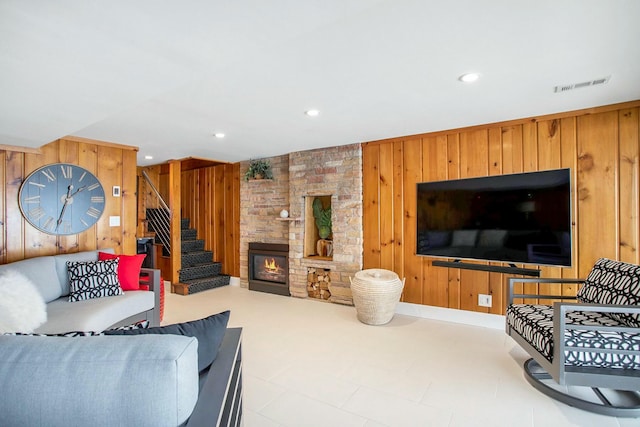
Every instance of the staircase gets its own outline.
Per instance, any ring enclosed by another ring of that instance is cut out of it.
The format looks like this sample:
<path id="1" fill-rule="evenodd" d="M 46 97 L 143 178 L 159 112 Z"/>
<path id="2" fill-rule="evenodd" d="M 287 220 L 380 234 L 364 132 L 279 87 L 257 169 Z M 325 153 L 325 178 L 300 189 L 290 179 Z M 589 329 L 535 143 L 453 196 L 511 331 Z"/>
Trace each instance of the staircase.
<path id="1" fill-rule="evenodd" d="M 172 292 L 183 295 L 187 295 L 230 284 L 230 275 L 220 274 L 221 263 L 213 261 L 213 253 L 204 249 L 205 240 L 197 239 L 197 230 L 189 228 L 190 219 L 184 217 L 181 221 L 181 268 L 179 272 L 179 283 L 172 284 Z M 159 242 L 164 244 L 163 253 L 169 256 L 165 242 L 170 242 L 167 225 L 162 225 L 162 219 L 168 215 L 161 209 L 147 209 L 148 230 L 155 232 Z"/>
<path id="2" fill-rule="evenodd" d="M 183 295 L 188 295 L 202 291 L 228 285 L 230 281 L 230 275 L 220 274 L 221 267 L 221 263 L 217 262 L 213 262 L 213 252 L 204 250 L 204 240 L 197 238 L 197 230 L 189 228 L 189 219 L 184 217 L 181 221 L 181 268 L 179 272 L 179 283 L 172 286 L 174 292 Z"/>

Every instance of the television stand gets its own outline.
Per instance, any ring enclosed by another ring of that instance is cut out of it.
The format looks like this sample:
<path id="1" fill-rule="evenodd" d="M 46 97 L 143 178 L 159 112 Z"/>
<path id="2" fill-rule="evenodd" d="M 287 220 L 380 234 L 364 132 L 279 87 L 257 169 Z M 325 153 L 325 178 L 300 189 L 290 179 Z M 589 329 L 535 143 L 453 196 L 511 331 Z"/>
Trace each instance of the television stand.
<path id="1" fill-rule="evenodd" d="M 434 260 L 431 265 L 442 267 L 455 268 L 482 271 L 505 273 L 516 275 L 522 275 L 536 277 L 540 277 L 541 272 L 537 269 L 520 268 L 513 264 L 509 264 L 509 267 L 489 265 L 474 264 L 461 262 L 460 260 L 448 261 L 442 261 Z"/>

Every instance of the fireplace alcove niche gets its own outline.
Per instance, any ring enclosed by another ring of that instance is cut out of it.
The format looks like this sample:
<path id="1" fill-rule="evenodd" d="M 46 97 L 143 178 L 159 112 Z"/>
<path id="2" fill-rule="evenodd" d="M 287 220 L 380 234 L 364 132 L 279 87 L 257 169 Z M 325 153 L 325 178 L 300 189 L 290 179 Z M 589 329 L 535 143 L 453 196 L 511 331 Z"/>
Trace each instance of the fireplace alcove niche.
<path id="1" fill-rule="evenodd" d="M 248 284 L 249 290 L 257 291 L 286 296 L 290 296 L 289 285 L 289 273 L 288 262 L 289 244 L 279 244 L 255 242 L 250 242 L 248 256 Z"/>

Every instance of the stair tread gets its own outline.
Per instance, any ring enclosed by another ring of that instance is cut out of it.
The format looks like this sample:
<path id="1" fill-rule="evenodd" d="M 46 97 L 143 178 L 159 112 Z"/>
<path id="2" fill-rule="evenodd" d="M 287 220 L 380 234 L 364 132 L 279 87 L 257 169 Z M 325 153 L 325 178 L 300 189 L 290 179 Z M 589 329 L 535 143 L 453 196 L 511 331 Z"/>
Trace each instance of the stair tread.
<path id="1" fill-rule="evenodd" d="M 215 280 L 216 278 L 220 278 L 231 277 L 228 275 L 222 274 L 218 274 L 218 275 L 200 278 L 186 280 L 179 282 L 181 283 L 189 285 L 193 285 Z"/>

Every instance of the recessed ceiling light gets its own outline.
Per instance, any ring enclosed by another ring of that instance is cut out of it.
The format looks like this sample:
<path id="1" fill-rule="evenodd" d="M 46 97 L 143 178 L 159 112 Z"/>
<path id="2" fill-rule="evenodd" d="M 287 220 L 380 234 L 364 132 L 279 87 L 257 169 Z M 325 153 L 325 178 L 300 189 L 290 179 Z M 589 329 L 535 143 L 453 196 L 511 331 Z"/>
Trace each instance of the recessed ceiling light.
<path id="1" fill-rule="evenodd" d="M 319 110 L 315 109 L 311 109 L 306 111 L 305 112 L 305 113 L 307 116 L 314 117 L 318 116 L 320 114 Z"/>
<path id="2" fill-rule="evenodd" d="M 150 155 L 146 155 L 143 157 L 147 160 L 152 160 L 153 158 L 154 157 Z"/>
<path id="3" fill-rule="evenodd" d="M 225 134 L 220 132 L 216 133 L 213 135 L 217 138 L 224 138 L 225 136 Z"/>
<path id="4" fill-rule="evenodd" d="M 468 73 L 461 75 L 458 79 L 462 82 L 466 83 L 470 83 L 474 82 L 478 80 L 480 76 L 478 73 Z"/>

